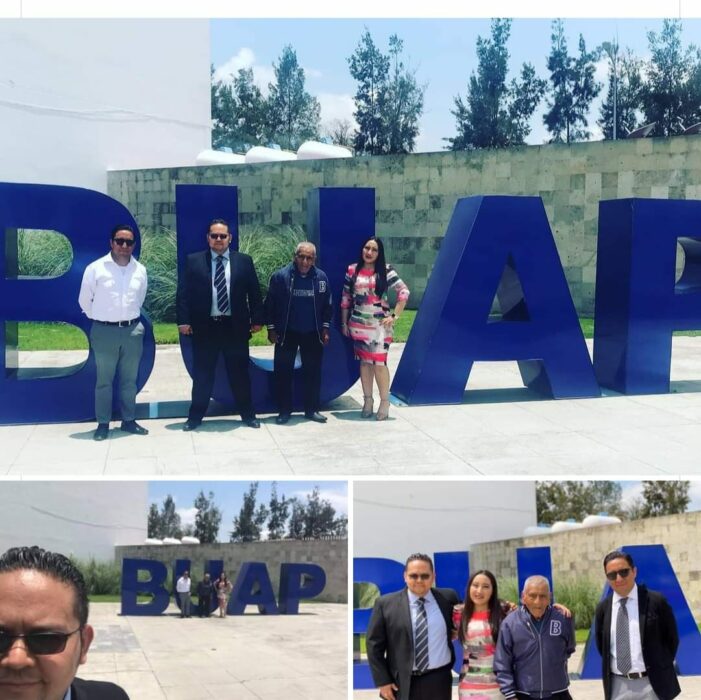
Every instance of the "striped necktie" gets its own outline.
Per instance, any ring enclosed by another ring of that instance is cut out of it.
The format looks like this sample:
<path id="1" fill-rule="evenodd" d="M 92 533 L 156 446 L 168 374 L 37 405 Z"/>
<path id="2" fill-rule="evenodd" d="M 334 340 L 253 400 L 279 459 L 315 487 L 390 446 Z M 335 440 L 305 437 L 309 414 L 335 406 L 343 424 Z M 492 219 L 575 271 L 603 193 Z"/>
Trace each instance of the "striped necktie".
<path id="1" fill-rule="evenodd" d="M 425 600 L 422 596 L 416 600 L 418 608 L 416 620 L 415 641 L 415 664 L 416 670 L 422 672 L 427 670 L 429 666 L 428 633 L 428 626 L 427 613 L 425 607 Z"/>
<path id="2" fill-rule="evenodd" d="M 229 310 L 229 305 L 224 264 L 224 258 L 222 255 L 218 255 L 216 261 L 214 284 L 216 290 L 217 306 L 221 314 L 226 314 Z"/>
<path id="3" fill-rule="evenodd" d="M 629 673 L 632 667 L 630 643 L 629 622 L 629 618 L 626 606 L 628 598 L 621 598 L 619 602 L 619 607 L 616 620 L 616 656 L 618 669 L 624 675 Z"/>

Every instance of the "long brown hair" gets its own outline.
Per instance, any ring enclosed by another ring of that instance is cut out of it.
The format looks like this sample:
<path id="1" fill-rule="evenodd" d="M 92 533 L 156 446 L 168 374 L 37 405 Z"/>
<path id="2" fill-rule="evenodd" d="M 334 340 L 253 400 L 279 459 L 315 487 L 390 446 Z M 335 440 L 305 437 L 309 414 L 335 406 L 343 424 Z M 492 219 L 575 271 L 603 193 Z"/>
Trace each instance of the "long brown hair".
<path id="1" fill-rule="evenodd" d="M 504 612 L 498 596 L 497 582 L 495 577 L 489 570 L 478 570 L 471 575 L 468 581 L 465 594 L 462 614 L 458 631 L 458 636 L 461 643 L 464 643 L 467 631 L 467 626 L 474 613 L 474 603 L 471 599 L 470 594 L 470 588 L 476 576 L 481 575 L 486 576 L 489 580 L 492 586 L 492 592 L 488 602 L 489 622 L 493 640 L 496 643 L 499 630 L 501 623 L 504 618 Z"/>

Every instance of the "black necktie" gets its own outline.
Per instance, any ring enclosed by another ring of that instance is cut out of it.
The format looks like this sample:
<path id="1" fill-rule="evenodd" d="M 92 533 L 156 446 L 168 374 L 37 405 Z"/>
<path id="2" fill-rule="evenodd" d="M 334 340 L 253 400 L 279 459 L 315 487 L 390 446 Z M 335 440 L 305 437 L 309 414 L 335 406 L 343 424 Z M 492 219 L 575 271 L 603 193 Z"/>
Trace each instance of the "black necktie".
<path id="1" fill-rule="evenodd" d="M 429 665 L 428 646 L 428 625 L 427 614 L 425 608 L 425 599 L 421 597 L 417 599 L 418 611 L 417 612 L 415 638 L 415 662 L 416 670 L 421 671 L 427 670 Z"/>
<path id="2" fill-rule="evenodd" d="M 630 643 L 629 618 L 626 606 L 628 598 L 621 598 L 619 602 L 619 607 L 616 620 L 616 652 L 617 664 L 619 671 L 623 674 L 628 674 L 632 667 Z"/>
<path id="3" fill-rule="evenodd" d="M 217 255 L 214 282 L 216 293 L 218 310 L 223 314 L 227 313 L 229 309 L 229 303 L 226 285 L 226 278 L 224 264 L 224 259 L 222 255 Z"/>

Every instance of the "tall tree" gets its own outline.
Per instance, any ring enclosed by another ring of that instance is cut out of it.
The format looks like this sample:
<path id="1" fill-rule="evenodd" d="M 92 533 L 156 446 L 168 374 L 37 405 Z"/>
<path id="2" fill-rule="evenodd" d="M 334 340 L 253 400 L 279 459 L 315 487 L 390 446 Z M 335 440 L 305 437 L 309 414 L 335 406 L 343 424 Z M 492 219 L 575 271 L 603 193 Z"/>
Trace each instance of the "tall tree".
<path id="1" fill-rule="evenodd" d="M 282 539 L 285 534 L 285 528 L 287 520 L 289 516 L 290 504 L 290 499 L 286 499 L 284 494 L 278 498 L 277 487 L 277 483 L 273 482 L 271 489 L 271 496 L 268 507 L 269 514 L 268 525 L 268 540 L 275 540 Z"/>
<path id="2" fill-rule="evenodd" d="M 614 135 L 614 100 L 616 119 L 616 138 L 621 139 L 641 125 L 640 120 L 643 82 L 642 77 L 642 61 L 634 56 L 629 48 L 623 55 L 619 57 L 619 45 L 615 42 L 608 42 L 601 48 L 609 57 L 609 69 L 607 94 L 600 107 L 600 117 L 597 122 L 602 130 L 605 139 L 612 139 Z"/>
<path id="3" fill-rule="evenodd" d="M 214 75 L 214 68 L 212 64 L 210 68 L 211 93 L 212 148 L 217 149 L 231 146 L 235 107 L 232 87 L 220 80 L 215 82 Z"/>
<path id="4" fill-rule="evenodd" d="M 322 499 L 319 488 L 315 487 L 311 494 L 307 494 L 307 502 L 304 514 L 304 538 L 318 539 L 322 537 L 344 534 L 345 528 L 345 518 L 337 518 L 335 509 L 328 499 Z"/>
<path id="5" fill-rule="evenodd" d="M 532 64 L 523 63 L 520 79 L 514 78 L 507 86 L 509 52 L 506 45 L 510 35 L 511 19 L 493 19 L 491 25 L 491 36 L 488 40 L 478 36 L 476 49 L 478 61 L 477 73 L 473 72 L 469 79 L 466 100 L 459 96 L 454 98 L 455 109 L 450 111 L 456 118 L 457 136 L 447 139 L 452 150 L 462 150 L 484 148 L 500 148 L 523 144 L 530 131 L 529 120 L 545 92 L 546 82 L 536 77 Z"/>
<path id="6" fill-rule="evenodd" d="M 256 499 L 259 482 L 250 483 L 248 492 L 244 494 L 243 501 L 239 514 L 233 521 L 233 531 L 230 532 L 230 542 L 239 542 L 243 543 L 261 540 L 262 528 L 267 518 L 267 510 L 263 504 L 256 506 Z"/>
<path id="7" fill-rule="evenodd" d="M 552 135 L 552 142 L 569 143 L 579 140 L 585 140 L 589 137 L 587 117 L 591 103 L 601 90 L 601 84 L 594 79 L 596 52 L 587 52 L 583 35 L 579 36 L 579 55 L 569 56 L 562 19 L 553 22 L 551 51 L 546 64 L 550 73 L 550 93 L 548 101 L 549 109 L 542 119 L 547 129 Z"/>
<path id="8" fill-rule="evenodd" d="M 306 140 L 318 138 L 320 125 L 320 106 L 317 100 L 305 90 L 305 74 L 303 69 L 299 66 L 296 53 L 289 44 L 284 48 L 277 64 L 273 64 L 275 82 L 269 84 L 269 95 L 267 103 L 267 111 L 270 140 L 275 140 L 282 148 L 296 149 Z"/>
<path id="9" fill-rule="evenodd" d="M 662 32 L 658 33 L 651 31 L 647 33 L 650 57 L 646 65 L 646 79 L 642 92 L 642 104 L 646 122 L 656 122 L 654 134 L 658 136 L 668 136 L 680 133 L 683 129 L 701 120 L 701 53 L 693 44 L 683 50 L 681 41 L 682 27 L 681 20 L 667 20 L 663 22 Z"/>
<path id="10" fill-rule="evenodd" d="M 355 150 L 357 154 L 379 155 L 386 152 L 386 135 L 383 122 L 384 107 L 390 60 L 376 46 L 367 27 L 353 54 L 348 60 L 351 75 L 358 83 L 354 99 L 356 108 L 354 115 L 358 128 L 355 137 Z"/>
<path id="11" fill-rule="evenodd" d="M 162 505 L 160 516 L 162 537 L 181 538 L 183 534 L 181 520 L 180 516 L 177 512 L 175 502 L 169 493 L 165 498 Z"/>
<path id="12" fill-rule="evenodd" d="M 150 538 L 162 538 L 162 527 L 158 507 L 155 503 L 151 503 L 149 509 L 147 525 L 147 536 Z"/>
<path id="13" fill-rule="evenodd" d="M 300 502 L 297 498 L 290 499 L 291 509 L 291 513 L 288 525 L 288 537 L 292 539 L 301 539 L 304 537 L 305 525 L 305 509 L 304 504 Z"/>
<path id="14" fill-rule="evenodd" d="M 539 523 L 552 524 L 557 521 L 572 519 L 580 521 L 588 515 L 594 515 L 604 512 L 610 515 L 623 515 L 622 508 L 620 503 L 622 490 L 620 484 L 614 481 L 546 481 L 536 483 L 536 498 L 537 518 Z"/>
<path id="15" fill-rule="evenodd" d="M 333 119 L 324 126 L 324 136 L 328 138 L 333 144 L 346 147 L 352 149 L 354 148 L 354 144 L 353 127 L 351 121 L 347 119 Z"/>
<path id="16" fill-rule="evenodd" d="M 643 481 L 643 500 L 642 517 L 650 517 L 684 513 L 690 501 L 689 493 L 690 481 L 673 480 L 675 481 Z"/>
<path id="17" fill-rule="evenodd" d="M 218 533 L 222 518 L 222 511 L 214 504 L 214 494 L 210 491 L 207 497 L 204 492 L 200 491 L 194 502 L 194 506 L 196 510 L 193 535 L 199 539 L 201 543 L 213 543 L 217 541 Z"/>
<path id="18" fill-rule="evenodd" d="M 266 102 L 254 81 L 253 70 L 241 68 L 233 81 L 233 91 L 235 102 L 235 115 L 236 119 L 233 139 L 235 144 L 232 148 L 242 151 L 254 146 L 264 144 L 267 125 L 267 109 Z"/>

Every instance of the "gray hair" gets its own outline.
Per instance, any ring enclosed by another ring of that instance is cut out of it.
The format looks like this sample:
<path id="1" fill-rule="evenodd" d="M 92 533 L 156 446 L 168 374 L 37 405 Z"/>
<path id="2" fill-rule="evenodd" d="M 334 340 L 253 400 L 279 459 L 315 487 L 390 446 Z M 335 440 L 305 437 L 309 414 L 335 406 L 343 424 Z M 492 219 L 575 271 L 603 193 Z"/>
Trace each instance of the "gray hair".
<path id="1" fill-rule="evenodd" d="M 545 584 L 545 585 L 550 593 L 550 586 L 549 582 L 547 578 L 541 575 L 534 575 L 527 578 L 524 583 L 522 593 L 525 593 L 526 589 L 531 585 L 541 585 Z"/>
<path id="2" fill-rule="evenodd" d="M 313 251 L 314 256 L 316 256 L 316 247 L 312 242 L 308 241 L 303 241 L 299 243 L 298 243 L 295 250 L 295 255 L 299 253 L 300 249 L 303 247 L 308 247 L 312 249 Z"/>

